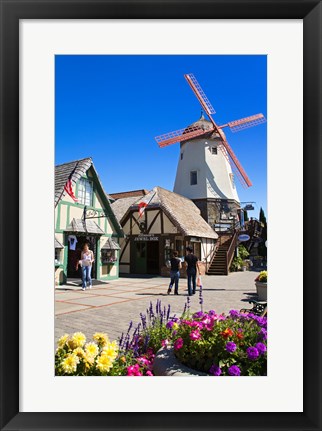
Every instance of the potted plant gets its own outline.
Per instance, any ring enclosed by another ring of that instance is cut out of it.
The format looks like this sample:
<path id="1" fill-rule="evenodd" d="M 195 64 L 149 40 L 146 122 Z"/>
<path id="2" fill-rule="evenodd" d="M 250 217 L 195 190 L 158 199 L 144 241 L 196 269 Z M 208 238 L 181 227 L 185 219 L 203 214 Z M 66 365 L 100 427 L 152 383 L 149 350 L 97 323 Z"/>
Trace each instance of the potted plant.
<path id="1" fill-rule="evenodd" d="M 257 278 L 256 276 L 255 282 L 258 298 L 261 301 L 267 301 L 267 271 L 261 271 Z"/>

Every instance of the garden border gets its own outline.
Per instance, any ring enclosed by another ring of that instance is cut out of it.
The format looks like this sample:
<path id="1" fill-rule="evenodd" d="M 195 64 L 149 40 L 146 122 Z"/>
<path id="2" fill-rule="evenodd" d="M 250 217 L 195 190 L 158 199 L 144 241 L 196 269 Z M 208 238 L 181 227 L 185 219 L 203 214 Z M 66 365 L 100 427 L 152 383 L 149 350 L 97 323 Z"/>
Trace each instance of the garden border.
<path id="1" fill-rule="evenodd" d="M 321 61 L 322 25 L 321 2 L 308 0 L 247 1 L 229 0 L 174 1 L 166 3 L 162 1 L 124 1 L 121 8 L 118 1 L 58 0 L 31 1 L 27 0 L 0 0 L 1 10 L 1 167 L 0 197 L 1 201 L 1 235 L 0 262 L 1 290 L 0 294 L 1 342 L 0 370 L 1 376 L 0 430 L 67 430 L 71 429 L 90 430 L 128 430 L 132 429 L 149 430 L 163 429 L 165 420 L 170 424 L 166 429 L 203 430 L 238 430 L 243 429 L 270 430 L 321 430 L 321 326 L 321 226 L 321 138 L 322 134 L 321 95 L 321 82 L 322 78 Z M 30 413 L 19 413 L 19 300 L 19 278 L 16 246 L 19 242 L 19 19 L 94 19 L 145 18 L 246 19 L 303 19 L 304 25 L 304 141 L 306 150 L 304 154 L 304 213 L 315 217 L 315 223 L 305 223 L 304 228 L 304 323 L 304 413 L 151 413 Z M 10 272 L 10 287 L 6 278 Z M 9 350 L 11 354 L 9 362 L 7 356 Z M 10 207 L 10 217 L 6 211 Z"/>

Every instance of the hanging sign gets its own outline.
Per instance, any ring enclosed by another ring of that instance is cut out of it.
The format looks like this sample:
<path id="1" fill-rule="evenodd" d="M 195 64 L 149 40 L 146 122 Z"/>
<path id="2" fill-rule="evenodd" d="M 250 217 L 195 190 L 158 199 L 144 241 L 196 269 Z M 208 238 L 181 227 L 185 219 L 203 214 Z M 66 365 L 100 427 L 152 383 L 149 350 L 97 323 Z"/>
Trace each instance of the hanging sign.
<path id="1" fill-rule="evenodd" d="M 239 235 L 238 239 L 240 242 L 244 242 L 249 240 L 250 238 L 251 237 L 247 234 L 241 234 L 243 235 Z"/>

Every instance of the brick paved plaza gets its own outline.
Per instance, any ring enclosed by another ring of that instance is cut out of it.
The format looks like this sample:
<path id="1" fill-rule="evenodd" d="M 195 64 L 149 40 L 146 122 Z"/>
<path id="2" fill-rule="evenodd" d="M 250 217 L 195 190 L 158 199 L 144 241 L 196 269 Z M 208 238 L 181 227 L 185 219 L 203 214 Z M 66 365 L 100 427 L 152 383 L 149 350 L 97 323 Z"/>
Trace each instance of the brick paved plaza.
<path id="1" fill-rule="evenodd" d="M 151 301 L 154 305 L 159 298 L 166 307 L 171 303 L 171 315 L 176 313 L 178 317 L 182 313 L 187 297 L 187 279 L 181 279 L 179 283 L 179 296 L 167 295 L 169 279 L 164 277 L 144 277 L 130 276 L 107 282 L 96 282 L 91 290 L 81 291 L 80 280 L 76 279 L 66 285 L 57 287 L 55 291 L 55 341 L 63 334 L 81 331 L 89 338 L 96 332 L 106 332 L 111 339 L 116 339 L 126 330 L 131 319 L 135 323 L 140 322 L 140 313 L 145 312 Z M 232 273 L 228 276 L 202 276 L 203 288 L 204 310 L 214 309 L 218 313 L 227 312 L 231 309 L 249 308 L 248 300 L 257 298 L 254 280 L 257 276 L 257 272 L 249 271 Z M 199 291 L 191 299 L 191 310 L 196 311 L 200 310 L 199 299 Z"/>

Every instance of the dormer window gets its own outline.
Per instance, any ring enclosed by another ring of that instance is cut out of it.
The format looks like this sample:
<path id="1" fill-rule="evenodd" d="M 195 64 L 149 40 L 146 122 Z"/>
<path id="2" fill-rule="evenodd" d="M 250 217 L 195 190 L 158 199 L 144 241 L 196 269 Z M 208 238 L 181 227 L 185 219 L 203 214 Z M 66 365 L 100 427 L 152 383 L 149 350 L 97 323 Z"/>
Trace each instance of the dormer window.
<path id="1" fill-rule="evenodd" d="M 89 180 L 86 178 L 82 178 L 79 180 L 78 187 L 78 202 L 83 205 L 92 206 L 93 202 L 93 183 Z"/>

